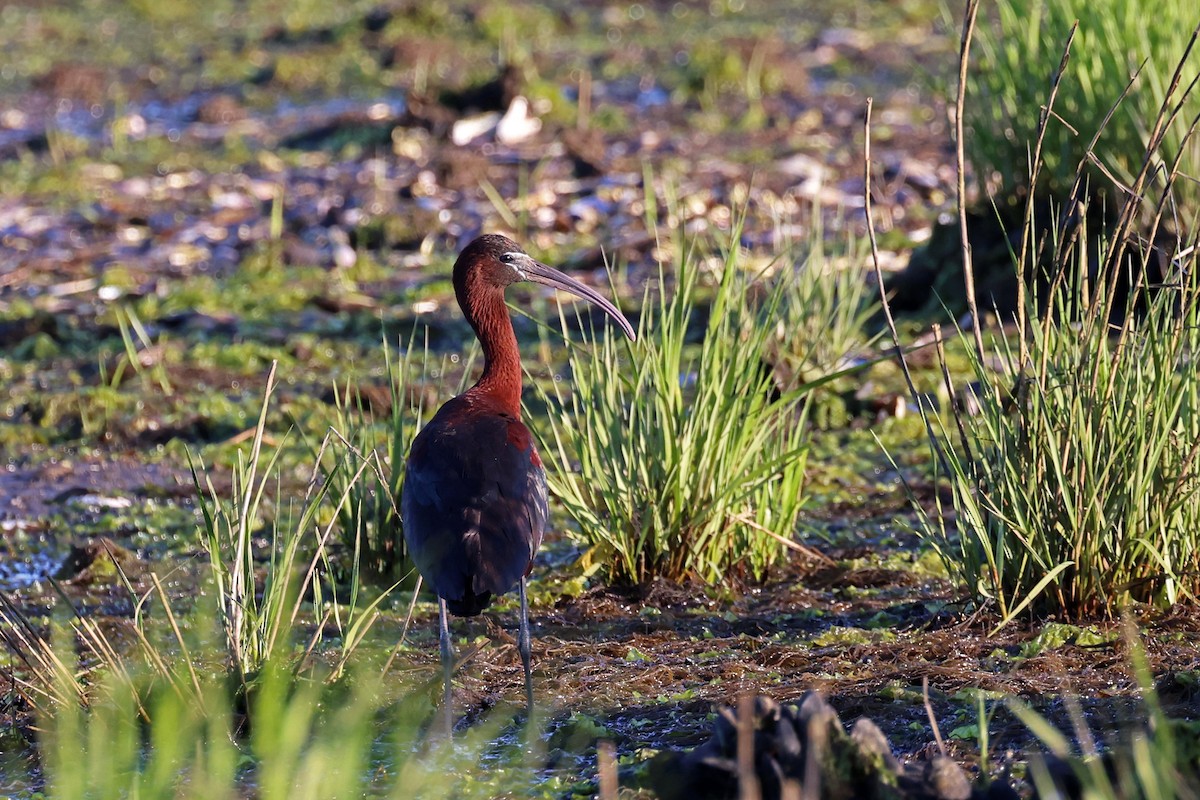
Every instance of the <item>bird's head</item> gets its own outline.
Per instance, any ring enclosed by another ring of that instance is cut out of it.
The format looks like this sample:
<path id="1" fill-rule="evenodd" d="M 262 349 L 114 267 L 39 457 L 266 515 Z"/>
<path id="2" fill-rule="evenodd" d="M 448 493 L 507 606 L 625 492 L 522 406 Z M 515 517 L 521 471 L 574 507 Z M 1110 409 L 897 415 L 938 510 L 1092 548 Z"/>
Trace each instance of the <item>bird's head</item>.
<path id="1" fill-rule="evenodd" d="M 454 267 L 454 282 L 460 305 L 466 310 L 472 291 L 487 290 L 502 292 L 508 285 L 521 281 L 529 281 L 562 290 L 593 303 L 611 317 L 631 340 L 636 340 L 636 335 L 631 325 L 614 305 L 595 290 L 555 269 L 532 258 L 515 242 L 504 236 L 496 234 L 486 234 L 476 238 L 462 251 Z"/>

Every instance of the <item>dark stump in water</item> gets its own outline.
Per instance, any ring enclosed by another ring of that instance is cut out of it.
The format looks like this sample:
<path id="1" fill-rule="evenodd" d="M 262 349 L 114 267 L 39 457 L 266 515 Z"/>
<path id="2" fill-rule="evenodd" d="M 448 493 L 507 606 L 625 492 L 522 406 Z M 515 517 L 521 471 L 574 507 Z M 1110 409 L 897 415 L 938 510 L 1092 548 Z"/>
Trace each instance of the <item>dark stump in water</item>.
<path id="1" fill-rule="evenodd" d="M 1039 300 L 1039 313 L 1047 310 L 1048 290 L 1058 271 L 1067 270 L 1062 282 L 1068 291 L 1077 282 L 1080 263 L 1086 263 L 1088 282 L 1094 286 L 1102 277 L 1106 250 L 1100 243 L 1112 241 L 1118 222 L 1118 209 L 1113 198 L 1094 193 L 1083 202 L 1070 205 L 1057 198 L 1035 198 L 1033 235 L 1027 246 L 1033 257 L 1023 272 L 1027 290 Z M 1005 204 L 967 211 L 967 237 L 970 242 L 977 303 L 981 314 L 997 313 L 1002 320 L 1012 320 L 1017 310 L 1018 290 L 1016 260 L 1021 252 L 1026 209 L 1024 197 L 1015 197 Z M 930 239 L 914 251 L 907 267 L 886 281 L 894 311 L 918 314 L 939 313 L 944 306 L 956 318 L 967 310 L 959 224 L 957 218 L 934 225 Z M 1135 223 L 1126 249 L 1127 263 L 1114 278 L 1116 290 L 1109 321 L 1120 322 L 1125 316 L 1130 288 L 1140 277 L 1131 267 L 1140 269 L 1144 261 L 1148 274 L 1141 276 L 1144 286 L 1161 285 L 1171 272 L 1171 261 L 1181 237 L 1165 229 L 1158 230 L 1146 254 L 1141 252 L 1148 242 L 1139 223 Z M 1061 257 L 1056 243 L 1075 240 L 1080 243 L 1067 259 Z M 1083 309 L 1069 308 L 1066 313 L 1077 317 Z M 1080 259 L 1078 246 L 1086 247 L 1086 259 Z M 1135 314 L 1143 308 L 1141 301 L 1133 304 Z"/>
<path id="2" fill-rule="evenodd" d="M 746 729 L 753 734 L 752 768 L 762 800 L 774 800 L 788 796 L 818 796 L 822 798 L 933 800 L 1016 800 L 1018 794 L 1002 780 L 973 788 L 958 764 L 940 754 L 921 764 L 901 765 L 894 756 L 885 734 L 867 718 L 858 719 L 848 733 L 834 709 L 817 692 L 808 692 L 798 704 L 780 705 L 767 696 L 757 696 L 751 707 L 752 717 Z M 739 717 L 734 707 L 720 708 L 711 739 L 688 753 L 672 752 L 658 755 L 650 767 L 650 786 L 665 800 L 717 800 L 740 797 L 738 753 Z M 800 792 L 801 787 L 816 788 L 816 795 Z"/>
<path id="3" fill-rule="evenodd" d="M 145 564 L 136 554 L 107 537 L 100 537 L 81 543 L 74 543 L 53 577 L 65 583 L 76 584 L 107 583 L 116 582 L 121 574 L 130 579 L 140 577 L 145 569 Z"/>

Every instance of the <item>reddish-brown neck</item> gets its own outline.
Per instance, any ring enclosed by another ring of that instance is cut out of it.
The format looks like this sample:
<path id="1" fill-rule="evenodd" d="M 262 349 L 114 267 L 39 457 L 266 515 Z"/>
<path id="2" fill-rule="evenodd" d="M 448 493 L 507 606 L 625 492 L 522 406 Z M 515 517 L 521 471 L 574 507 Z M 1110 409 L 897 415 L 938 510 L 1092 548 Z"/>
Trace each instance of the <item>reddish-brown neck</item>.
<path id="1" fill-rule="evenodd" d="M 484 369 L 479 381 L 468 391 L 474 395 L 485 395 L 515 417 L 519 417 L 522 380 L 519 350 L 510 317 L 504 301 L 503 289 L 487 283 L 477 271 L 470 271 L 463 286 L 456 286 L 456 293 L 459 304 L 481 343 L 484 357 Z"/>

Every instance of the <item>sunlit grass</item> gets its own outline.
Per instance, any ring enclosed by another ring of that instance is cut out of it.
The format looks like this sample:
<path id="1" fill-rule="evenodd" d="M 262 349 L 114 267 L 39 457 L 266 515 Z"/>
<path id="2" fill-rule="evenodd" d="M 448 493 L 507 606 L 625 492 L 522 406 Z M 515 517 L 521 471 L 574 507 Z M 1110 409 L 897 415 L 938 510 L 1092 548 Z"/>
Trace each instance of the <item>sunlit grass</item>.
<path id="1" fill-rule="evenodd" d="M 267 514 L 268 484 L 279 482 L 281 448 L 262 450 L 271 396 L 275 388 L 275 365 L 267 376 L 262 408 L 248 455 L 239 454 L 228 497 L 220 494 L 209 478 L 202 481 L 196 464 L 192 469 L 203 519 L 202 542 L 208 554 L 214 592 L 220 601 L 220 614 L 230 664 L 242 685 L 249 686 L 267 662 L 288 663 L 279 656 L 293 647 L 297 628 L 306 615 L 306 595 L 310 595 L 312 613 L 320 616 L 315 633 L 291 665 L 297 671 L 323 638 L 326 623 L 332 623 L 337 633 L 339 674 L 378 615 L 376 609 L 387 593 L 377 594 L 370 604 L 358 596 L 359 572 L 364 554 L 359 547 L 352 549 L 349 559 L 349 600 L 344 605 L 338 602 L 337 571 L 330 568 L 337 559 L 330 555 L 330 547 L 348 503 L 365 492 L 360 482 L 375 479 L 366 461 L 343 460 L 335 469 L 348 470 L 344 478 L 320 480 L 320 465 L 331 437 L 324 438 L 302 498 L 286 498 L 275 492 L 274 508 Z M 266 530 L 267 553 L 258 552 L 257 540 Z M 326 609 L 326 593 L 333 594 Z"/>
<path id="2" fill-rule="evenodd" d="M 340 495 L 346 495 L 346 502 L 340 506 L 338 536 L 362 571 L 352 576 L 351 589 L 355 591 L 360 578 L 373 582 L 392 583 L 412 567 L 407 560 L 402 525 L 398 509 L 404 478 L 404 461 L 425 416 L 421 387 L 429 371 L 428 343 L 417 353 L 414 333 L 396 354 L 385 340 L 383 349 L 391 403 L 385 426 L 376 425 L 374 415 L 367 410 L 368 401 L 349 382 L 340 390 L 335 384 L 336 416 L 332 429 L 338 441 L 330 450 L 331 466 L 323 466 L 325 481 Z M 413 375 L 419 361 L 421 376 Z"/>
<path id="3" fill-rule="evenodd" d="M 733 245 L 717 258 L 706 258 L 700 243 L 677 234 L 670 263 L 660 263 L 659 293 L 645 297 L 636 344 L 619 343 L 610 335 L 596 336 L 595 347 L 575 352 L 569 360 L 574 383 L 569 397 L 559 393 L 547 399 L 551 406 L 551 488 L 572 515 L 613 581 L 640 582 L 656 575 L 678 580 L 691 576 L 711 583 L 736 577 L 761 578 L 786 550 L 801 504 L 806 447 L 801 393 L 792 391 L 776 399 L 772 372 L 764 360 L 777 312 L 789 279 L 761 282 L 745 272 L 741 253 Z M 704 317 L 700 300 L 706 268 L 717 274 L 698 351 L 690 345 L 695 319 Z"/>
<path id="4" fill-rule="evenodd" d="M 1079 797 L 1088 800 L 1187 800 L 1200 796 L 1200 751 L 1196 744 L 1200 730 L 1195 721 L 1169 718 L 1158 696 L 1148 657 L 1132 623 L 1126 625 L 1125 639 L 1140 698 L 1139 720 L 1131 723 L 1122 733 L 1122 740 L 1102 753 L 1078 700 L 1068 699 L 1066 704 L 1073 722 L 1072 737 L 1063 732 L 1021 700 L 1009 697 L 1004 702 L 1013 715 L 1031 731 L 1049 752 L 1049 756 L 1036 755 L 1029 763 L 1027 780 L 1042 798 Z"/>
<path id="5" fill-rule="evenodd" d="M 817 381 L 848 367 L 851 359 L 863 360 L 873 356 L 872 348 L 882 334 L 882 329 L 871 331 L 871 320 L 881 311 L 878 295 L 866 276 L 867 251 L 862 241 L 849 233 L 842 237 L 840 253 L 827 241 L 819 208 L 814 211 L 811 232 L 802 240 L 784 239 L 779 262 L 784 273 L 795 273 L 781 278 L 783 291 L 775 318 L 767 321 L 774 326 L 769 342 L 769 354 L 787 388 L 795 388 L 811 381 Z"/>
<path id="6" fill-rule="evenodd" d="M 1017 353 L 996 341 L 987 361 L 975 360 L 973 377 L 980 384 L 978 416 L 957 415 L 958 431 L 944 427 L 941 434 L 958 516 L 952 526 L 940 515 L 926 521 L 926 533 L 941 549 L 949 567 L 976 593 L 995 602 L 1005 620 L 1026 608 L 1036 613 L 1111 614 L 1133 601 L 1167 605 L 1194 597 L 1200 586 L 1200 481 L 1197 477 L 1200 430 L 1200 387 L 1193 359 L 1200 350 L 1200 291 L 1190 258 L 1169 287 L 1134 296 L 1149 305 L 1145 315 L 1131 313 L 1123 334 L 1107 327 L 1108 304 L 1096 297 L 1092 318 L 1074 324 L 1066 317 L 1033 326 L 1029 340 L 1031 363 L 1027 371 L 1019 368 Z M 1060 297 L 1054 305 L 1061 315 L 1068 307 Z M 1086 291 L 1078 282 L 1065 291 Z M 1108 287 L 1103 282 L 1094 288 L 1102 295 Z M 1004 366 L 993 371 L 992 358 Z"/>
<path id="7" fill-rule="evenodd" d="M 424 741 L 425 724 L 432 709 L 419 686 L 401 686 L 365 663 L 345 678 L 333 682 L 320 672 L 297 676 L 286 661 L 265 662 L 251 693 L 237 698 L 219 674 L 205 673 L 197 678 L 195 692 L 183 693 L 135 666 L 126 680 L 105 672 L 88 690 L 89 707 L 67 702 L 39 718 L 46 797 L 97 800 L 135 796 L 146 800 L 235 798 L 249 796 L 280 800 L 372 797 L 385 798 L 490 798 L 503 791 L 523 790 L 523 796 L 540 796 L 540 776 L 533 757 L 515 744 L 519 737 L 499 719 L 483 720 L 450 747 Z"/>
<path id="8" fill-rule="evenodd" d="M 979 180 L 1010 194 L 1029 185 L 1032 155 L 1050 90 L 1050 77 L 1056 74 L 1072 24 L 1078 20 L 1077 31 L 1045 131 L 1038 190 L 1064 200 L 1070 196 L 1080 164 L 1093 189 L 1108 190 L 1112 180 L 1131 187 L 1141 167 L 1162 106 L 1172 107 L 1179 98 L 1169 99 L 1171 75 L 1187 49 L 1198 22 L 1195 5 L 1189 0 L 1170 0 L 1155 5 L 1151 14 L 1140 0 L 1005 0 L 983 7 L 967 92 L 968 155 Z M 1192 179 L 1170 182 L 1174 210 L 1189 224 L 1200 195 L 1195 179 L 1200 176 L 1200 140 L 1188 138 L 1187 127 L 1200 111 L 1200 94 L 1192 93 L 1181 105 L 1179 118 L 1169 125 L 1162 148 L 1153 150 L 1154 163 L 1159 169 L 1181 154 L 1180 170 Z M 1181 76 L 1185 87 L 1200 71 L 1200 54 L 1193 53 Z M 1145 61 L 1128 97 L 1118 105 L 1118 98 Z M 1162 173 L 1155 176 L 1155 193 L 1164 191 L 1168 183 Z M 1092 137 L 1099 137 L 1091 155 L 1087 150 Z M 1113 193 L 1114 206 L 1123 201 L 1119 193 Z"/>
<path id="9" fill-rule="evenodd" d="M 1149 120 L 1154 135 L 1135 164 L 1170 163 L 1165 194 L 1141 171 L 1117 211 L 1115 229 L 1090 230 L 1085 196 L 1064 199 L 1071 223 L 1035 218 L 1034 203 L 1028 205 L 1020 250 L 1015 253 L 1015 281 L 1031 278 L 1018 311 L 1016 341 L 996 336 L 988 343 L 975 331 L 972 365 L 972 403 L 960 403 L 929 430 L 931 448 L 953 495 L 954 518 L 942 512 L 921 511 L 923 534 L 939 549 L 948 567 L 978 599 L 994 604 L 1003 625 L 1020 615 L 1112 616 L 1134 602 L 1164 607 L 1197 599 L 1200 575 L 1200 387 L 1194 358 L 1200 351 L 1200 290 L 1195 242 L 1158 234 L 1171 225 L 1169 193 L 1190 179 L 1177 175 L 1167 133 L 1174 109 L 1195 102 L 1186 84 Z M 1084 158 L 1071 185 L 1084 185 L 1089 168 Z M 947 395 L 954 396 L 952 375 L 944 368 Z M 1139 109 L 1143 92 L 1128 98 Z M 1056 184 L 1052 162 L 1046 182 Z M 1139 230 L 1138 220 L 1149 220 L 1149 230 Z M 1057 124 L 1044 118 L 1042 132 Z"/>

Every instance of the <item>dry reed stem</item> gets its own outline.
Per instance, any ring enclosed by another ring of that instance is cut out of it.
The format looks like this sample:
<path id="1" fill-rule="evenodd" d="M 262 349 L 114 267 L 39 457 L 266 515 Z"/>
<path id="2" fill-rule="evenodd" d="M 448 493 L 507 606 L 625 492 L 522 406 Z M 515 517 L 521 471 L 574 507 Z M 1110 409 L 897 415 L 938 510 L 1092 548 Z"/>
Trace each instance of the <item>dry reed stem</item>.
<path id="1" fill-rule="evenodd" d="M 964 125 L 963 121 L 970 47 L 978 12 L 979 0 L 968 0 L 960 48 L 960 59 L 956 102 L 955 125 L 956 169 L 957 174 L 956 199 L 961 242 L 962 264 L 967 302 L 972 318 L 972 328 L 978 357 L 983 362 L 985 355 L 981 324 L 976 297 L 971 250 L 967 232 L 965 177 L 965 156 L 963 138 Z"/>
<path id="2" fill-rule="evenodd" d="M 601 740 L 597 746 L 597 769 L 600 800 L 616 800 L 618 796 L 619 781 L 616 763 L 615 749 L 613 743 L 607 740 Z"/>
<path id="3" fill-rule="evenodd" d="M 737 740 L 737 769 L 739 789 L 739 800 L 761 800 L 761 791 L 754 765 L 755 734 L 754 713 L 754 695 L 750 692 L 744 692 L 738 697 Z"/>
<path id="4" fill-rule="evenodd" d="M 864 125 L 864 212 L 873 266 L 884 315 L 907 387 L 926 428 L 927 435 L 936 455 L 940 467 L 945 475 L 952 474 L 947 460 L 926 409 L 922 402 L 907 362 L 885 288 L 872 212 L 871 197 L 871 115 L 874 98 L 868 98 L 866 103 Z"/>
<path id="5" fill-rule="evenodd" d="M 1069 32 L 1058 68 L 1053 76 L 1051 90 L 1040 117 L 1035 148 L 1031 159 L 1029 190 L 1026 203 L 1020 250 L 1017 265 L 1017 301 L 1019 344 L 1019 355 L 1018 372 L 1023 376 L 1029 357 L 1029 346 L 1027 332 L 1025 266 L 1029 257 L 1029 249 L 1034 223 L 1034 192 L 1042 165 L 1042 153 L 1046 131 L 1052 116 L 1069 127 L 1067 123 L 1055 114 L 1053 108 L 1063 75 L 1069 62 L 1070 52 L 1078 27 L 1077 20 Z"/>

